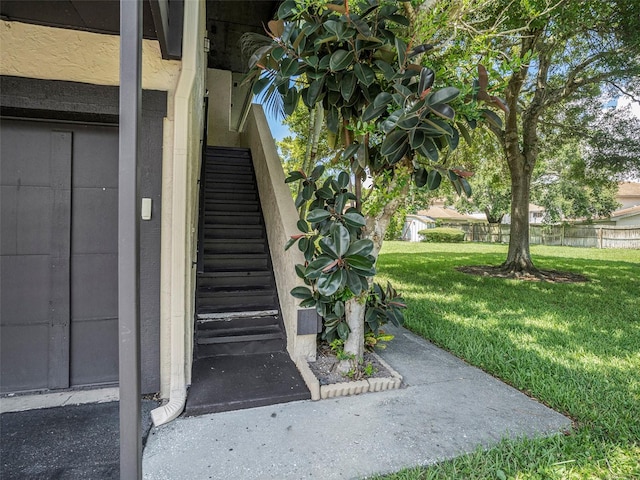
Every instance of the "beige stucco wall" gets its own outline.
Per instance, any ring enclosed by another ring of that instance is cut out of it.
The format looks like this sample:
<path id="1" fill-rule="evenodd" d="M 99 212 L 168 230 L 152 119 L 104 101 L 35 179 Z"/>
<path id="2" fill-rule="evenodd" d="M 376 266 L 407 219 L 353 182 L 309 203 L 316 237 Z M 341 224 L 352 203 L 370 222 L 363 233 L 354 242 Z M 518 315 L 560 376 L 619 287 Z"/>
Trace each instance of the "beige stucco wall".
<path id="1" fill-rule="evenodd" d="M 208 69 L 206 82 L 209 100 L 208 115 L 208 133 L 207 144 L 211 146 L 236 147 L 240 147 L 240 141 L 239 134 L 231 130 L 232 87 L 233 81 L 233 76 L 231 72 L 217 69 Z"/>
<path id="2" fill-rule="evenodd" d="M 287 336 L 287 349 L 294 360 L 303 359 L 315 360 L 316 350 L 316 335 L 297 335 L 297 315 L 299 301 L 289 294 L 292 288 L 305 285 L 295 273 L 295 264 L 304 264 L 304 258 L 297 247 L 285 251 L 285 245 L 291 236 L 299 233 L 296 224 L 298 217 L 289 189 L 285 182 L 284 172 L 262 106 L 253 104 L 248 114 L 242 138 L 243 146 L 251 149 L 259 194 L 266 227 L 269 246 L 284 324 Z"/>
<path id="3" fill-rule="evenodd" d="M 0 74 L 42 79 L 71 81 L 103 85 L 119 85 L 119 36 L 93 33 L 12 22 L 0 21 Z M 180 61 L 162 60 L 158 42 L 153 40 L 143 40 L 143 89 L 173 91 L 180 71 Z"/>

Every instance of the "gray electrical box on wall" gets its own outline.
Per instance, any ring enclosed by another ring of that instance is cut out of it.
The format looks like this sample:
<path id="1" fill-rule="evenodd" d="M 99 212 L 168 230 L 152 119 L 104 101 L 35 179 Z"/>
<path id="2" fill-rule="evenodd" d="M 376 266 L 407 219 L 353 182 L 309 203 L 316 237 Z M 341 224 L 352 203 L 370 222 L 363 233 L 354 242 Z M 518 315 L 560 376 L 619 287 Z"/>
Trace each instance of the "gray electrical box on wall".
<path id="1" fill-rule="evenodd" d="M 319 316 L 315 308 L 311 309 L 298 309 L 297 328 L 297 335 L 303 335 L 316 334 L 322 331 L 322 317 Z"/>

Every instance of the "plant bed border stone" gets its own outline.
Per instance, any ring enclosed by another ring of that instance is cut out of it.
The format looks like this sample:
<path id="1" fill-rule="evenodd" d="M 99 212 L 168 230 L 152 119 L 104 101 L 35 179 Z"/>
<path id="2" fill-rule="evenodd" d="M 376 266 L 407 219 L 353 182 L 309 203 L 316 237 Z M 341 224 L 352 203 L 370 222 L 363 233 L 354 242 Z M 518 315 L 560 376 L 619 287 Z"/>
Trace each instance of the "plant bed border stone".
<path id="1" fill-rule="evenodd" d="M 296 363 L 298 368 L 311 392 L 312 400 L 316 400 L 332 398 L 343 396 L 354 395 L 370 392 L 376 392 L 401 388 L 403 377 L 397 372 L 385 361 L 374 352 L 370 354 L 389 372 L 390 376 L 379 377 L 321 385 L 319 380 L 310 367 L 308 362 L 305 358 L 299 359 Z"/>

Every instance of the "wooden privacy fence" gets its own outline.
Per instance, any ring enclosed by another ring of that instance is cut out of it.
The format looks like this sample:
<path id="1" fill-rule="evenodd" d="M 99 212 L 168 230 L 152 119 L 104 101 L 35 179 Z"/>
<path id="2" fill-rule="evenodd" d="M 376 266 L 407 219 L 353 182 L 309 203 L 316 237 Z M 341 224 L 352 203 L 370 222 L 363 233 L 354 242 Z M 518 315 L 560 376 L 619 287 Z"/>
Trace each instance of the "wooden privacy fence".
<path id="1" fill-rule="evenodd" d="M 640 249 L 640 227 L 621 227 L 602 225 L 556 225 L 552 226 L 540 225 L 530 225 L 530 244 L 598 248 L 615 248 Z M 506 224 L 471 223 L 449 223 L 441 225 L 461 229 L 465 232 L 465 241 L 497 243 L 508 243 L 510 235 L 510 225 Z"/>

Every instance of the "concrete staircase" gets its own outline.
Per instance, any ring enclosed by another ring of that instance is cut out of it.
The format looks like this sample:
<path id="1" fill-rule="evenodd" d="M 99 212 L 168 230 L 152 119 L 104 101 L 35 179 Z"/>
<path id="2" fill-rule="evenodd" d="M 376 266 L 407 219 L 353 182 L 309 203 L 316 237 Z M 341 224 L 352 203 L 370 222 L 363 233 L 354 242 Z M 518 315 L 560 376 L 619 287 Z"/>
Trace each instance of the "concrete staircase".
<path id="1" fill-rule="evenodd" d="M 196 312 L 193 379 L 187 403 L 186 414 L 191 415 L 263 405 L 310 398 L 310 394 L 286 351 L 286 340 L 250 152 L 245 149 L 208 147 L 204 158 L 201 199 L 200 240 L 196 289 Z"/>

